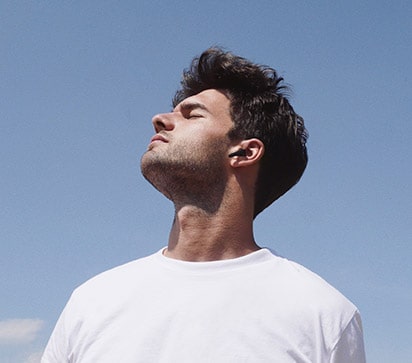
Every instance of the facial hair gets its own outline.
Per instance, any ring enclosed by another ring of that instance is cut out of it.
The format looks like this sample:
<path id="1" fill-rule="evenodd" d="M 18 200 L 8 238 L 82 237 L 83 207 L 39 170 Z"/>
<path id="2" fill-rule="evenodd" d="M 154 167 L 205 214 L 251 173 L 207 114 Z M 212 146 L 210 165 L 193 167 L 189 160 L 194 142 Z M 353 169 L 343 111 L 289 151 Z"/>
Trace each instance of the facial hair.
<path id="1" fill-rule="evenodd" d="M 168 198 L 174 202 L 176 208 L 186 205 L 193 205 L 212 215 L 219 208 L 224 192 L 226 184 L 226 174 L 224 164 L 227 148 L 226 141 L 216 139 L 205 144 L 195 145 L 181 145 L 172 142 L 168 144 L 160 145 L 146 152 L 141 159 L 141 170 L 143 175 L 151 184 Z"/>

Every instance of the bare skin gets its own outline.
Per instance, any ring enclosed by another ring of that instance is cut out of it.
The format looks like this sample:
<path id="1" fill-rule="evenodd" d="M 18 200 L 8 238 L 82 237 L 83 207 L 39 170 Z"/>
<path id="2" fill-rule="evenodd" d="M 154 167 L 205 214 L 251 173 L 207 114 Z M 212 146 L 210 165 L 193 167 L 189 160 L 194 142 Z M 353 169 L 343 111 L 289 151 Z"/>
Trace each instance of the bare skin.
<path id="1" fill-rule="evenodd" d="M 142 159 L 142 173 L 156 188 L 173 201 L 175 208 L 175 216 L 169 237 L 168 246 L 164 253 L 167 257 L 188 261 L 210 261 L 234 258 L 248 254 L 261 248 L 255 243 L 253 231 L 254 187 L 260 160 L 265 150 L 260 140 L 254 139 L 232 141 L 228 139 L 227 132 L 234 126 L 229 113 L 230 101 L 221 91 L 210 89 L 188 98 L 181 103 L 170 113 L 156 115 L 153 119 L 156 134 Z M 228 157 L 229 154 L 240 149 L 247 151 L 245 156 Z"/>

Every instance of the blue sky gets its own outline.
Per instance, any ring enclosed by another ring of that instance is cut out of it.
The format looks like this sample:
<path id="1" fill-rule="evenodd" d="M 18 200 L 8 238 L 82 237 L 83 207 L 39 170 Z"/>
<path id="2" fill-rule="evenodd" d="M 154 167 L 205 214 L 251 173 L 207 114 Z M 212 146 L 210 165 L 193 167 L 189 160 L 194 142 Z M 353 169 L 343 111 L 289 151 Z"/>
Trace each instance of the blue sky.
<path id="1" fill-rule="evenodd" d="M 296 111 L 304 117 L 309 133 L 309 165 L 300 183 L 259 217 L 254 225 L 258 244 L 267 246 L 315 271 L 339 289 L 357 305 L 362 313 L 368 361 L 401 363 L 412 360 L 412 316 L 412 264 L 411 181 L 412 177 L 411 124 L 412 5 L 406 1 L 11 1 L 0 2 L 0 205 L 0 362 L 36 362 L 66 301 L 74 288 L 99 272 L 158 250 L 166 244 L 173 211 L 172 205 L 140 176 L 139 161 L 153 132 L 150 120 L 153 114 L 168 110 L 182 71 L 193 57 L 211 45 L 220 45 L 252 60 L 275 67 L 293 88 L 292 103 Z"/>

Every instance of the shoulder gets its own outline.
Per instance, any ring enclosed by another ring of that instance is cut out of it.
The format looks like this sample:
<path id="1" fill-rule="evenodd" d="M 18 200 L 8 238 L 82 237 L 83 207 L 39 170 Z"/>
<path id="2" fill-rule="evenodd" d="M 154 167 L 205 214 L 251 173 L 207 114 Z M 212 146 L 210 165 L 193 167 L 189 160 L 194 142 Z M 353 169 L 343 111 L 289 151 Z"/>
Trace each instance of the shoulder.
<path id="1" fill-rule="evenodd" d="M 350 309 L 352 313 L 357 309 L 344 295 L 319 275 L 298 263 L 272 253 L 273 255 L 273 262 L 271 267 L 272 271 L 270 279 L 274 279 L 286 289 L 293 294 L 300 295 L 305 297 L 305 302 L 308 303 L 313 300 L 317 301 L 319 303 L 338 305 L 343 305 Z"/>
<path id="2" fill-rule="evenodd" d="M 359 348 L 353 350 L 353 355 L 362 353 L 362 331 L 360 315 L 356 306 L 338 290 L 317 274 L 297 263 L 275 255 L 272 263 L 268 265 L 267 285 L 271 287 L 270 299 L 274 296 L 273 300 L 276 307 L 281 309 L 283 316 L 287 317 L 287 327 L 291 327 L 291 331 L 306 331 L 317 336 L 322 336 L 326 351 L 331 352 L 337 357 L 343 354 L 352 354 L 348 348 L 355 339 Z M 335 362 L 355 362 L 355 360 L 337 360 Z M 279 298 L 281 296 L 282 303 L 277 302 Z"/>
<path id="3" fill-rule="evenodd" d="M 342 329 L 353 317 L 357 310 L 356 306 L 338 290 L 317 274 L 297 263 L 272 253 L 273 257 L 270 262 L 266 264 L 257 277 L 259 280 L 258 284 L 263 285 L 261 290 L 265 291 L 267 298 L 274 302 L 275 305 L 282 304 L 282 309 L 288 311 L 292 314 L 302 314 L 310 319 L 314 319 L 326 323 L 332 320 Z"/>
<path id="4" fill-rule="evenodd" d="M 118 299 L 125 295 L 147 281 L 151 274 L 156 273 L 156 255 L 160 252 L 131 261 L 103 272 L 91 278 L 76 288 L 73 292 L 69 302 L 71 304 L 82 304 L 83 307 L 92 303 L 95 304 L 101 301 L 107 303 L 115 297 Z"/>

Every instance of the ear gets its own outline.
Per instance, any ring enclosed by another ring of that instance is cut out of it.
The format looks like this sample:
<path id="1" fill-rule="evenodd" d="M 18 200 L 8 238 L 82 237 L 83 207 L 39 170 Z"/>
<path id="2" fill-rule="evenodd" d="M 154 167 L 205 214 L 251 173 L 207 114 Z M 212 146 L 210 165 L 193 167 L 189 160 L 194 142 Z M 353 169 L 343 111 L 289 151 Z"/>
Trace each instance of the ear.
<path id="1" fill-rule="evenodd" d="M 251 139 L 243 140 L 235 146 L 232 149 L 231 153 L 236 152 L 243 149 L 243 155 L 236 155 L 230 158 L 230 163 L 232 167 L 243 167 L 258 164 L 259 160 L 263 157 L 264 153 L 264 145 L 261 140 L 256 138 Z"/>

